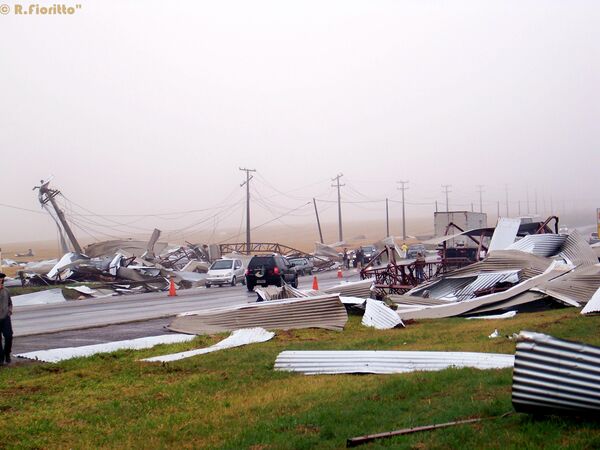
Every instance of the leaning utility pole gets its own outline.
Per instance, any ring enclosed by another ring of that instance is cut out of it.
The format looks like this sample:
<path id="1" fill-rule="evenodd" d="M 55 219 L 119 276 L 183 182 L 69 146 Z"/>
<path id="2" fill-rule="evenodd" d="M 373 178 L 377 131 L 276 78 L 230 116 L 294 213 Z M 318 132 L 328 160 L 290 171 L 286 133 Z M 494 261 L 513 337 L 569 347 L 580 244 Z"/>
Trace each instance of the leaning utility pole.
<path id="1" fill-rule="evenodd" d="M 402 226 L 403 240 L 407 239 L 406 231 L 405 212 L 405 190 L 409 189 L 404 185 L 408 184 L 408 181 L 398 181 L 397 183 L 402 185 L 398 189 L 402 191 Z"/>
<path id="2" fill-rule="evenodd" d="M 509 205 L 508 190 L 508 186 L 509 185 L 505 184 L 505 193 L 506 211 L 506 217 L 509 217 Z"/>
<path id="3" fill-rule="evenodd" d="M 338 209 L 339 229 L 339 241 L 342 242 L 343 240 L 342 222 L 341 201 L 340 187 L 344 186 L 344 184 L 340 184 L 340 178 L 344 175 L 341 173 L 336 176 L 337 177 L 332 178 L 331 182 L 332 181 L 336 181 L 336 184 L 331 186 L 333 187 L 337 187 L 338 199 Z"/>
<path id="4" fill-rule="evenodd" d="M 240 187 L 246 186 L 247 201 L 246 215 L 246 246 L 247 254 L 250 255 L 250 244 L 251 240 L 250 235 L 250 192 L 249 185 L 250 181 L 254 176 L 250 176 L 250 172 L 257 172 L 253 169 L 239 168 L 240 171 L 246 171 L 246 180 L 240 184 Z"/>
<path id="5" fill-rule="evenodd" d="M 62 210 L 57 205 L 55 198 L 61 192 L 58 190 L 53 190 L 48 187 L 50 181 L 45 182 L 41 179 L 40 184 L 42 185 L 34 187 L 34 190 L 39 188 L 39 200 L 42 205 L 43 206 L 50 202 L 54 209 L 58 218 L 72 245 L 76 253 L 83 253 L 82 249 L 70 227 L 66 219 Z"/>
<path id="6" fill-rule="evenodd" d="M 386 237 L 388 237 L 390 236 L 389 227 L 389 211 L 388 198 L 385 199 L 386 211 Z"/>
<path id="7" fill-rule="evenodd" d="M 483 189 L 484 185 L 477 185 L 479 194 L 479 203 L 480 211 L 478 212 L 482 213 L 483 212 L 483 208 L 482 206 L 483 202 L 482 201 L 482 197 Z"/>
<path id="8" fill-rule="evenodd" d="M 449 212 L 449 199 L 448 195 L 450 191 L 449 192 L 449 188 L 452 186 L 450 185 L 442 185 L 442 187 L 444 190 L 443 192 L 445 193 L 446 201 L 446 212 Z"/>
<path id="9" fill-rule="evenodd" d="M 313 198 L 313 202 L 315 211 L 318 228 L 320 238 L 320 242 L 323 244 L 324 243 L 322 233 L 321 226 L 320 222 L 315 198 Z"/>

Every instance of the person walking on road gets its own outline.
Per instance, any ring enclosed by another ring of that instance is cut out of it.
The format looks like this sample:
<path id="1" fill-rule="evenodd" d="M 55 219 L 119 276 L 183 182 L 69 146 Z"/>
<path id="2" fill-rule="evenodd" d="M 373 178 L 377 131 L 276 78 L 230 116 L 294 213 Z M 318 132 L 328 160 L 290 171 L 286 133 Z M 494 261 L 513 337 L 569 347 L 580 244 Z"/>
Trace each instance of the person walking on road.
<path id="1" fill-rule="evenodd" d="M 0 341 L 0 364 L 9 364 L 11 361 L 10 355 L 12 347 L 13 334 L 11 320 L 12 311 L 13 307 L 10 295 L 4 285 L 4 281 L 6 276 L 4 273 L 0 273 L 0 332 L 1 336 Z"/>
<path id="2" fill-rule="evenodd" d="M 344 248 L 343 251 L 343 265 L 345 269 L 349 269 L 349 257 L 348 253 L 347 248 Z"/>

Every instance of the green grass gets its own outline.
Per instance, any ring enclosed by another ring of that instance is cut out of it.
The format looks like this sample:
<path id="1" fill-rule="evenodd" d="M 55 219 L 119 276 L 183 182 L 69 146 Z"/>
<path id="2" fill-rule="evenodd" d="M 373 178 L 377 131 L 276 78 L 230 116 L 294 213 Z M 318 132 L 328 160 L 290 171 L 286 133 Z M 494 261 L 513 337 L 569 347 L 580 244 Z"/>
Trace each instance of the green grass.
<path id="1" fill-rule="evenodd" d="M 139 358 L 211 345 L 227 335 L 197 337 L 192 343 L 164 346 L 142 351 L 123 351 L 55 364 L 27 365 L 0 370 L 0 448 L 176 448 L 277 449 L 343 448 L 348 437 L 475 417 L 496 416 L 511 410 L 511 370 L 452 369 L 438 372 L 389 375 L 356 375 L 310 376 L 272 370 L 278 352 L 288 349 L 372 349 L 474 351 L 514 353 L 514 342 L 504 337 L 492 340 L 486 337 L 497 327 L 503 336 L 525 329 L 543 332 L 559 337 L 600 345 L 600 317 L 582 317 L 575 308 L 518 315 L 513 319 L 501 321 L 468 321 L 456 318 L 414 323 L 403 329 L 377 331 L 360 326 L 360 317 L 353 316 L 342 333 L 320 330 L 278 331 L 273 341 L 199 356 L 166 365 L 140 363 Z M 562 417 L 536 417 L 515 413 L 509 417 L 375 442 L 365 448 L 596 448 L 600 446 L 600 429 L 594 421 Z"/>

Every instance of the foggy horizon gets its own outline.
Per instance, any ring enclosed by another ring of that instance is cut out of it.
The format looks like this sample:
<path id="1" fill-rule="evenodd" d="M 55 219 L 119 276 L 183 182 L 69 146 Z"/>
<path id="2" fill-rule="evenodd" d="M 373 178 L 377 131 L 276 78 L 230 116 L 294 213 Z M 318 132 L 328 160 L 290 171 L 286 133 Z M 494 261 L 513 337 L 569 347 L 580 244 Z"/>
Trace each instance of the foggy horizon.
<path id="1" fill-rule="evenodd" d="M 535 213 L 544 216 L 555 213 L 574 225 L 594 225 L 599 192 L 600 91 L 597 80 L 600 73 L 600 5 L 592 1 L 479 3 L 473 2 L 315 2 L 288 4 L 277 2 L 163 3 L 87 2 L 73 16 L 0 16 L 1 57 L 0 145 L 3 157 L 0 244 L 56 239 L 56 226 L 39 205 L 34 187 L 53 174 L 51 186 L 65 194 L 60 203 L 82 242 L 150 234 L 155 226 L 178 243 L 190 235 L 240 229 L 244 240 L 245 174 L 239 168 L 257 169 L 251 184 L 251 224 L 267 228 L 306 225 L 318 241 L 312 197 L 316 198 L 322 224 L 337 224 L 337 192 L 331 180 L 340 172 L 343 222 L 385 221 L 385 198 L 389 198 L 392 234 L 400 232 L 400 180 L 408 180 L 406 220 L 429 219 L 433 230 L 433 211 L 447 209 L 442 185 L 450 185 L 449 209 L 479 211 L 478 185 L 483 185 L 483 209 L 493 226 L 499 204 L 501 216 L 506 215 L 506 194 L 510 217 Z"/>

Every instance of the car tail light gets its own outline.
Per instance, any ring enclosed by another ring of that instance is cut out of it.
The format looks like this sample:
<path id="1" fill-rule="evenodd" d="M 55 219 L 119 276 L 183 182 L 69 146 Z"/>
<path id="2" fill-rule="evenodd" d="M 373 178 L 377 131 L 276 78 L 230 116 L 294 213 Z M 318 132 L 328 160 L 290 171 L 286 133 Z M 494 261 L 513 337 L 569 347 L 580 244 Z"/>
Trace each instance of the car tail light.
<path id="1" fill-rule="evenodd" d="M 278 266 L 277 268 L 276 266 L 273 270 L 274 275 L 279 275 L 280 273 Z"/>

